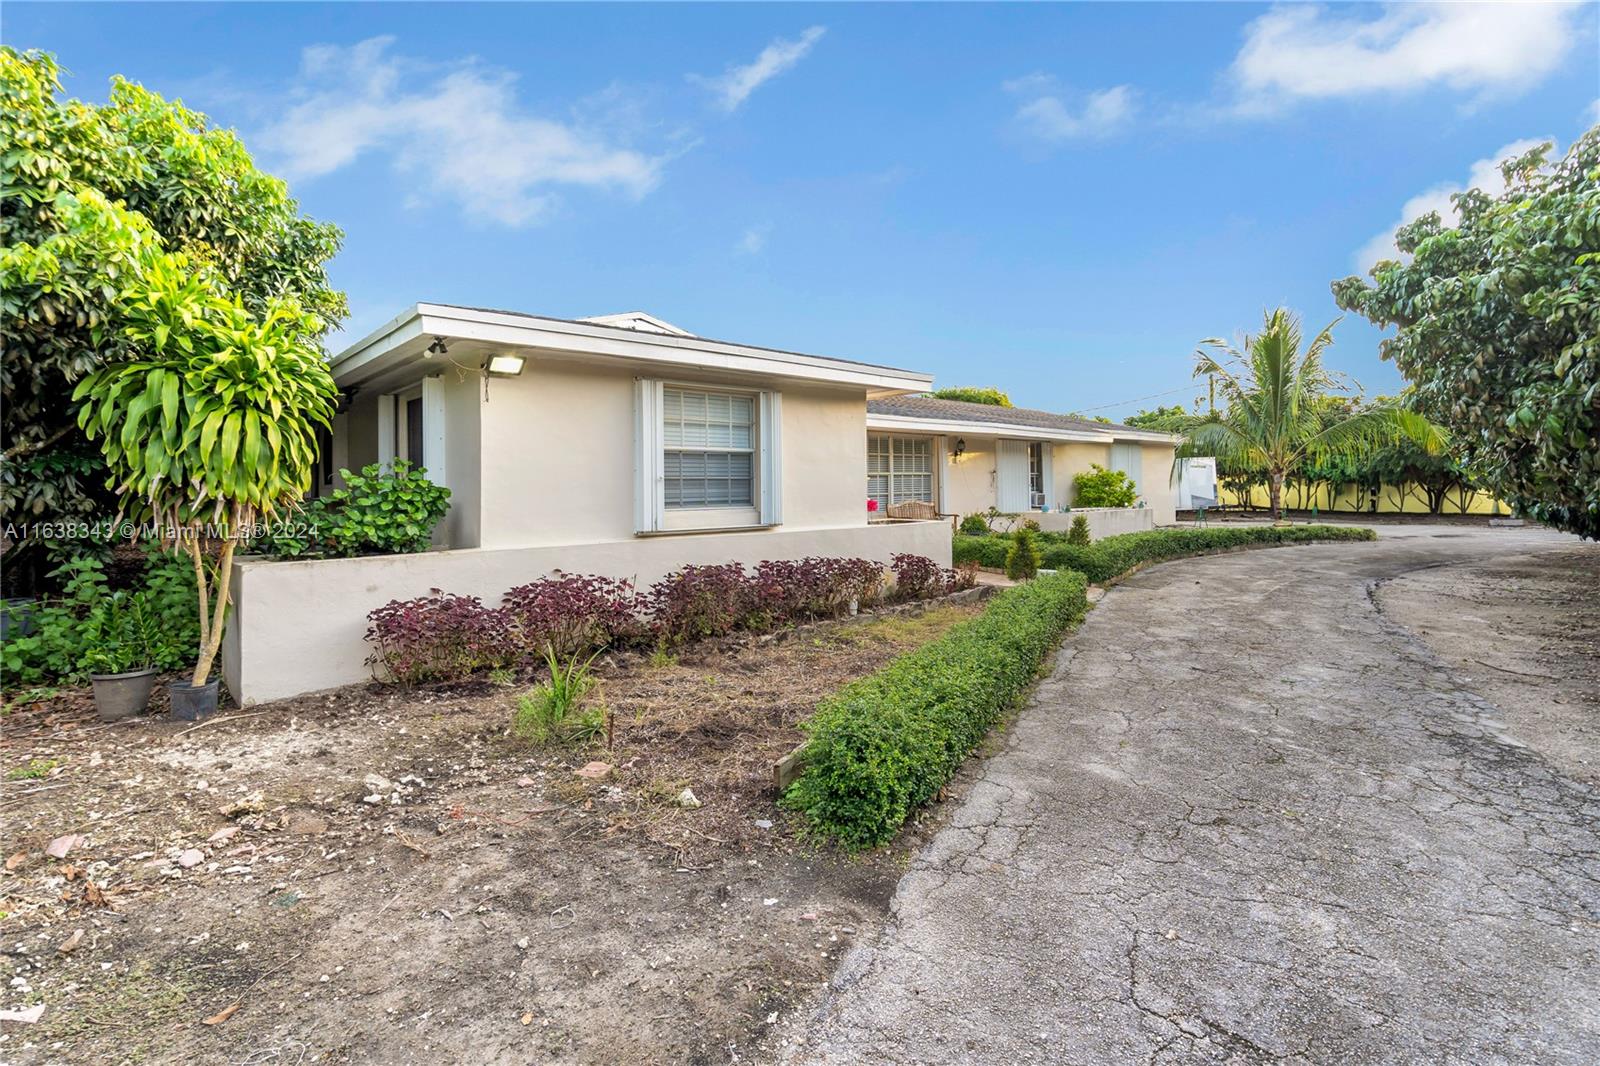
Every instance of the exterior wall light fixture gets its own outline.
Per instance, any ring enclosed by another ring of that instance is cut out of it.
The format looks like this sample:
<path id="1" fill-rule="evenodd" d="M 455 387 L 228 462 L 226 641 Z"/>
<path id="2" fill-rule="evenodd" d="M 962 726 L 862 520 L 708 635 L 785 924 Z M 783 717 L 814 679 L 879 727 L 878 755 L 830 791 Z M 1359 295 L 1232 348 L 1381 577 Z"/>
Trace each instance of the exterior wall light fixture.
<path id="1" fill-rule="evenodd" d="M 486 374 L 497 377 L 514 377 L 520 375 L 524 368 L 526 362 L 525 357 L 519 355 L 497 354 L 489 357 L 485 367 Z"/>

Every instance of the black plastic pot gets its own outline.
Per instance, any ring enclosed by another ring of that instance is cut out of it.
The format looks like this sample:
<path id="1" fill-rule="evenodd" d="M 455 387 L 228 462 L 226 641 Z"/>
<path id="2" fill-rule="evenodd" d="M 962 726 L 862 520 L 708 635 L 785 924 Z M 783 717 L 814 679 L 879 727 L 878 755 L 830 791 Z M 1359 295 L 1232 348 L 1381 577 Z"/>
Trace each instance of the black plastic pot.
<path id="1" fill-rule="evenodd" d="M 186 681 L 172 681 L 168 686 L 172 718 L 197 722 L 218 710 L 220 679 L 214 679 L 198 687 Z"/>
<path id="2" fill-rule="evenodd" d="M 112 674 L 90 674 L 96 708 L 102 721 L 116 721 L 139 714 L 147 708 L 157 675 L 156 668 L 148 668 Z"/>

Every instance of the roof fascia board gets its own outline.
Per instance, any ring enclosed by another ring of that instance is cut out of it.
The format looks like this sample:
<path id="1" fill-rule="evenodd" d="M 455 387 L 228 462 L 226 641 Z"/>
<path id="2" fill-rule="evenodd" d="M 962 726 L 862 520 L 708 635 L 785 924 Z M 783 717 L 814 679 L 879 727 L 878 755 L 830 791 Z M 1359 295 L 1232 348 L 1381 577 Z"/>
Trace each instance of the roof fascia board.
<path id="1" fill-rule="evenodd" d="M 938 434 L 970 434 L 1017 439 L 1110 444 L 1113 438 L 1112 433 L 1099 431 L 1083 431 L 1000 423 L 890 415 L 868 412 L 867 429 L 900 430 Z"/>
<path id="2" fill-rule="evenodd" d="M 708 369 L 865 387 L 876 397 L 924 391 L 931 387 L 933 376 L 912 371 L 854 363 L 665 334 L 464 309 L 420 302 L 332 358 L 331 367 L 337 379 L 363 380 L 392 368 L 388 364 L 405 360 L 384 359 L 401 346 L 424 336 L 439 336 L 581 355 L 656 363 L 670 367 Z"/>

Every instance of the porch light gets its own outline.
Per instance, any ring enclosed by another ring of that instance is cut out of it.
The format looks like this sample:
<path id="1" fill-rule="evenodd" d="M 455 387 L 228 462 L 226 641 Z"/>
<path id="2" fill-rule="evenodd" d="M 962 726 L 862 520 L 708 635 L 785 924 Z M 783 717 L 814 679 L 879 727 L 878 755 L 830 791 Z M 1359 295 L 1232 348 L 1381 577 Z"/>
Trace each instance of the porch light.
<path id="1" fill-rule="evenodd" d="M 485 368 L 486 372 L 491 376 L 504 377 L 516 377 L 524 370 L 525 357 L 518 355 L 497 354 L 490 357 Z"/>
<path id="2" fill-rule="evenodd" d="M 963 455 L 966 449 L 966 443 L 964 438 L 957 438 L 954 447 L 954 457 L 958 459 Z"/>

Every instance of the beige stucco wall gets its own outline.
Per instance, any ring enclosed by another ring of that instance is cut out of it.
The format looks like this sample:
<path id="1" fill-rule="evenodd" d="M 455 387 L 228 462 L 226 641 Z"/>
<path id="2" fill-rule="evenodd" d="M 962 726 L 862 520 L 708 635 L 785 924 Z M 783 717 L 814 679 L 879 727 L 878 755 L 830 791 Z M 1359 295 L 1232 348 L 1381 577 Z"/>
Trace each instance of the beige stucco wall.
<path id="1" fill-rule="evenodd" d="M 451 507 L 434 540 L 441 546 L 471 546 L 480 544 L 483 518 L 481 426 L 485 411 L 483 380 L 475 376 L 446 372 L 441 377 L 445 418 L 445 457 L 443 482 L 451 491 Z M 489 396 L 492 400 L 502 379 L 491 379 Z M 438 471 L 429 471 L 436 478 Z"/>
<path id="2" fill-rule="evenodd" d="M 1093 465 L 1107 466 L 1109 462 L 1110 444 L 1083 442 L 1069 442 L 1055 444 L 1052 462 L 1052 471 L 1055 484 L 1055 499 L 1059 505 L 1071 506 L 1074 502 L 1075 491 L 1073 485 L 1074 478 L 1080 474 L 1089 472 Z"/>
<path id="3" fill-rule="evenodd" d="M 1170 525 L 1174 523 L 1177 492 L 1174 481 L 1175 467 L 1175 445 L 1145 442 L 1142 447 L 1143 496 L 1147 507 L 1154 511 L 1154 520 L 1157 525 Z"/>
<path id="4" fill-rule="evenodd" d="M 533 363 L 519 378 L 491 380 L 488 402 L 480 405 L 481 435 L 450 427 L 451 448 L 467 436 L 481 440 L 481 517 L 479 547 L 509 547 L 613 540 L 635 537 L 635 377 L 625 372 L 573 364 Z M 865 525 L 865 395 L 863 390 L 784 386 L 781 390 L 782 529 L 800 530 Z"/>
<path id="5" fill-rule="evenodd" d="M 345 422 L 347 467 L 357 473 L 365 466 L 379 462 L 378 441 L 378 395 L 363 391 L 356 394 L 351 403 Z"/>
<path id="6" fill-rule="evenodd" d="M 486 397 L 482 378 L 445 372 L 440 377 L 445 415 L 445 482 L 452 491 L 452 506 L 436 540 L 441 546 L 502 548 L 635 539 L 635 376 L 629 371 L 539 358 L 530 361 L 521 376 L 489 379 Z M 781 397 L 782 529 L 799 530 L 865 526 L 865 391 L 859 388 L 784 384 L 776 387 Z M 356 395 L 347 420 L 348 452 L 353 466 L 378 462 L 379 392 L 367 391 Z M 704 384 L 754 388 L 751 382 L 706 378 Z"/>
<path id="7" fill-rule="evenodd" d="M 1146 507 L 1127 508 L 1087 508 L 1064 512 L 1035 513 L 1028 516 L 1039 523 L 1041 530 L 1048 532 L 1068 532 L 1075 518 L 1081 515 L 1087 518 L 1091 537 L 1096 540 L 1109 536 L 1148 530 L 1156 525 L 1154 508 Z"/>
<path id="8" fill-rule="evenodd" d="M 959 458 L 954 457 L 948 449 L 945 454 L 947 498 L 940 502 L 941 513 L 963 515 L 985 512 L 996 503 L 998 447 L 996 438 L 965 435 L 952 435 L 946 439 L 952 449 L 957 436 L 965 441 L 967 447 Z"/>
<path id="9" fill-rule="evenodd" d="M 897 551 L 924 555 L 947 567 L 951 561 L 950 523 L 939 521 L 883 523 L 845 528 L 664 536 L 512 549 L 474 549 L 329 560 L 275 561 L 247 557 L 234 563 L 234 605 L 223 647 L 224 674 L 230 692 L 243 706 L 363 681 L 372 676 L 365 660 L 371 648 L 365 642 L 368 612 L 390 601 L 427 595 L 432 588 L 478 597 L 493 606 L 507 589 L 560 571 L 628 578 L 643 588 L 687 564 L 738 562 L 751 566 L 764 560 L 825 556 L 863 557 L 886 563 Z"/>

